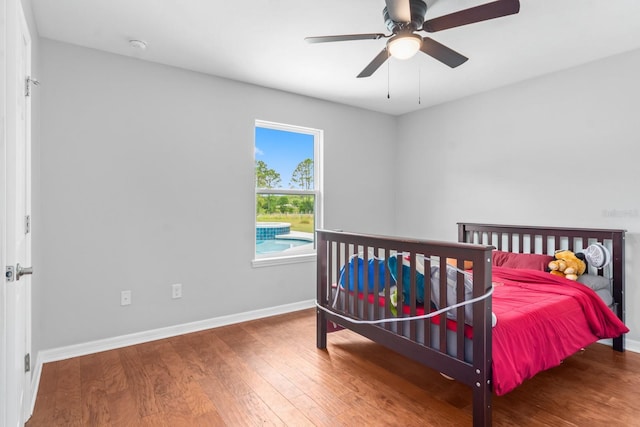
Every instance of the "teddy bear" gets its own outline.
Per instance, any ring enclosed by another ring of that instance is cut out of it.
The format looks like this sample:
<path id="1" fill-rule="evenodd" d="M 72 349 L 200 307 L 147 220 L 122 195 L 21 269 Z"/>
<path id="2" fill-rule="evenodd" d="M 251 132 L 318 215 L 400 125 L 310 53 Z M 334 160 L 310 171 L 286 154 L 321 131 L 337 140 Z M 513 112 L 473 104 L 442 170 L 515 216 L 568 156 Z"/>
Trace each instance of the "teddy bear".
<path id="1" fill-rule="evenodd" d="M 584 254 L 580 253 L 576 254 L 574 252 L 567 250 L 563 250 L 561 251 L 557 251 L 554 255 L 554 260 L 550 261 L 548 265 L 548 269 L 551 274 L 564 277 L 574 281 L 586 271 L 586 264 L 584 260 Z"/>

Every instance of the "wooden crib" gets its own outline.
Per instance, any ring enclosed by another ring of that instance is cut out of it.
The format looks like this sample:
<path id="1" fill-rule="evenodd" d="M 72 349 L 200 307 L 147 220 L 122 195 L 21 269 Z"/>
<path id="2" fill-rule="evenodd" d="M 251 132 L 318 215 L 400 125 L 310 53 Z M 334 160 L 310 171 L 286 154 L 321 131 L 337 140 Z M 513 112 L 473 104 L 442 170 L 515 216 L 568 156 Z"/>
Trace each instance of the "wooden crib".
<path id="1" fill-rule="evenodd" d="M 594 242 L 603 243 L 612 253 L 612 262 L 606 268 L 589 273 L 611 279 L 612 307 L 620 321 L 624 321 L 624 230 L 609 230 L 458 223 L 458 243 L 433 241 L 322 230 L 317 231 L 317 348 L 326 349 L 328 332 L 335 325 L 349 329 L 457 380 L 473 388 L 473 426 L 490 426 L 492 421 L 491 403 L 493 386 L 492 323 L 492 270 L 499 270 L 491 264 L 494 250 L 526 254 L 553 254 L 556 250 L 565 249 L 577 251 Z M 469 307 L 462 306 L 429 318 L 432 311 L 452 305 L 452 294 L 456 304 L 477 298 Z M 618 351 L 624 351 L 624 334 L 613 336 L 613 348 Z M 392 282 L 396 285 L 397 304 L 393 306 L 393 293 Z M 392 264 L 383 260 L 394 258 L 402 261 Z M 404 317 L 415 318 L 400 322 L 394 321 Z M 363 268 L 352 263 L 356 258 Z M 432 275 L 432 271 L 448 273 Z"/>

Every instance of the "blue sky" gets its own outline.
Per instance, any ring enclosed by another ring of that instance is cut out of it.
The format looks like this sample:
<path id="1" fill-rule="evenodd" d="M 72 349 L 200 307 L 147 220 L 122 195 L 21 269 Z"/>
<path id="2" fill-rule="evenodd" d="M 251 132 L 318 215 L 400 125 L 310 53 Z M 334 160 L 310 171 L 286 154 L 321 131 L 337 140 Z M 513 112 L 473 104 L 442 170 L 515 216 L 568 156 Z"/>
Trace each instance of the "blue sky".
<path id="1" fill-rule="evenodd" d="M 308 158 L 314 159 L 314 139 L 313 135 L 285 131 L 260 127 L 256 127 L 255 136 L 255 161 L 261 160 L 266 163 L 268 167 L 275 170 L 280 174 L 281 179 L 280 188 L 289 188 L 292 173 L 300 162 Z"/>

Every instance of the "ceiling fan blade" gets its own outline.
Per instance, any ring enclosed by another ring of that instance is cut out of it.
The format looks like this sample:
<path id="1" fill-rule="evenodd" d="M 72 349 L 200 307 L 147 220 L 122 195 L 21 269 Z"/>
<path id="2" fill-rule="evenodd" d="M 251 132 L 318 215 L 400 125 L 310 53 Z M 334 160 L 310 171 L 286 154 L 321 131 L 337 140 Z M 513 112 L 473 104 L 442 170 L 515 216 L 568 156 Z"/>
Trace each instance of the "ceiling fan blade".
<path id="1" fill-rule="evenodd" d="M 372 33 L 368 34 L 362 34 L 340 35 L 328 36 L 306 37 L 305 40 L 309 43 L 314 43 L 337 42 L 341 41 L 364 40 L 376 40 L 385 37 L 389 37 L 384 34 L 380 33 Z"/>
<path id="2" fill-rule="evenodd" d="M 389 16 L 393 21 L 398 22 L 411 22 L 411 15 L 410 0 L 385 0 Z"/>
<path id="3" fill-rule="evenodd" d="M 369 64 L 365 67 L 357 77 L 358 78 L 369 77 L 388 59 L 389 55 L 387 48 L 385 47 Z"/>
<path id="4" fill-rule="evenodd" d="M 500 0 L 463 10 L 436 18 L 427 20 L 423 23 L 422 30 L 429 32 L 434 32 L 478 22 L 518 13 L 520 8 L 519 0 Z"/>
<path id="5" fill-rule="evenodd" d="M 468 58 L 451 49 L 428 37 L 423 37 L 422 45 L 420 50 L 428 55 L 450 67 L 454 68 L 462 64 L 468 60 Z"/>

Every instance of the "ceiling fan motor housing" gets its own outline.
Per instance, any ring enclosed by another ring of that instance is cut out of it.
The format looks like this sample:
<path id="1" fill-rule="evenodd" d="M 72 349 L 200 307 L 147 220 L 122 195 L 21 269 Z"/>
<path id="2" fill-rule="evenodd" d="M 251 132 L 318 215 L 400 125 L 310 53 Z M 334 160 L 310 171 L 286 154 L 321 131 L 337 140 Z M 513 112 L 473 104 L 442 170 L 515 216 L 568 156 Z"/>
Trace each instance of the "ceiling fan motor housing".
<path id="1" fill-rule="evenodd" d="M 383 12 L 383 17 L 388 30 L 395 34 L 404 31 L 415 31 L 421 28 L 425 19 L 427 8 L 426 3 L 422 0 L 410 0 L 411 22 L 397 22 L 392 20 L 389 14 L 387 7 L 384 7 Z"/>

